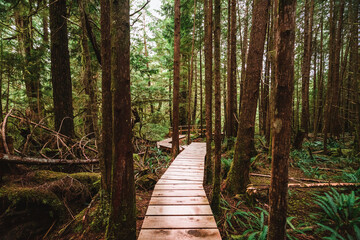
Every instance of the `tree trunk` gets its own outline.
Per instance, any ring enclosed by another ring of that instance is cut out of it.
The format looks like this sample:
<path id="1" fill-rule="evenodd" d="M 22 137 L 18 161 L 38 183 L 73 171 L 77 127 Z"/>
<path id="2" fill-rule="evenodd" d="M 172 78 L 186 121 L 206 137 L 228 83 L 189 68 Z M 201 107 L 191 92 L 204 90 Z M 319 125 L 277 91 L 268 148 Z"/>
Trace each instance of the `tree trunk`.
<path id="1" fill-rule="evenodd" d="M 191 55 L 190 72 L 190 76 L 188 84 L 188 122 L 187 141 L 188 146 L 191 142 L 190 136 L 191 120 L 191 110 L 192 90 L 192 85 L 193 79 L 194 73 L 193 75 L 194 63 L 194 53 L 195 41 L 195 37 L 196 17 L 196 0 L 194 0 L 194 14 L 193 25 L 192 42 Z"/>
<path id="2" fill-rule="evenodd" d="M 112 91 L 113 129 L 112 147 L 113 151 L 111 208 L 107 232 L 107 239 L 123 239 L 136 240 L 136 215 L 135 192 L 134 175 L 132 138 L 131 113 L 130 78 L 130 15 L 129 17 L 130 5 L 129 0 L 121 0 L 119 1 L 110 1 L 110 16 L 111 46 L 111 87 Z"/>
<path id="3" fill-rule="evenodd" d="M 101 48 L 102 70 L 102 127 L 101 152 L 100 165 L 102 177 L 102 189 L 110 196 L 111 185 L 112 153 L 112 145 L 108 143 L 112 138 L 112 104 L 111 81 L 111 48 L 110 25 L 110 0 L 101 0 L 100 4 L 101 6 Z"/>
<path id="4" fill-rule="evenodd" d="M 194 82 L 194 100 L 192 116 L 192 123 L 193 125 L 197 125 L 196 120 L 197 104 L 198 93 L 197 78 L 197 53 L 196 53 L 194 61 L 194 75 L 195 73 Z"/>
<path id="5" fill-rule="evenodd" d="M 174 160 L 179 152 L 179 99 L 180 77 L 180 0 L 175 0 L 174 5 L 175 16 L 174 17 L 175 24 L 174 27 L 174 68 L 173 91 L 173 126 L 172 147 L 172 155 Z"/>
<path id="6" fill-rule="evenodd" d="M 221 162 L 221 78 L 220 69 L 221 65 L 220 60 L 220 39 L 221 31 L 220 27 L 221 25 L 220 21 L 221 9 L 221 0 L 215 0 L 214 6 L 215 10 L 214 17 L 214 61 L 215 69 L 214 73 L 215 81 L 215 130 L 214 137 L 215 147 L 213 183 L 213 189 L 211 199 L 211 207 L 213 212 L 215 216 L 219 215 L 220 211 L 220 196 Z"/>
<path id="7" fill-rule="evenodd" d="M 305 0 L 305 7 L 304 42 L 304 47 L 302 67 L 302 99 L 301 122 L 301 129 L 306 135 L 309 131 L 309 115 L 310 117 L 309 108 L 309 90 L 310 70 L 312 51 L 312 28 L 313 18 L 314 4 L 314 0 Z"/>
<path id="8" fill-rule="evenodd" d="M 35 49 L 33 48 L 32 27 L 32 17 L 25 13 L 26 9 L 22 2 L 20 3 L 15 11 L 15 22 L 18 33 L 17 38 L 18 36 L 19 49 L 22 57 L 23 79 L 25 83 L 26 90 L 26 94 L 28 99 L 30 109 L 35 120 L 39 120 L 42 114 L 43 107 L 42 100 L 42 93 L 40 87 L 40 65 L 34 57 L 35 53 Z"/>
<path id="9" fill-rule="evenodd" d="M 339 119 L 339 96 L 340 92 L 339 90 L 340 86 L 339 71 L 340 58 L 341 40 L 342 23 L 344 7 L 344 0 L 341 1 L 339 11 L 333 0 L 330 0 L 330 17 L 329 21 L 330 23 L 329 56 L 329 62 L 328 81 L 325 110 L 324 119 L 324 151 L 327 152 L 327 141 L 329 132 L 333 136 L 339 136 L 340 126 Z M 337 18 L 338 20 L 338 24 L 336 24 Z"/>
<path id="10" fill-rule="evenodd" d="M 318 81 L 319 81 L 316 99 L 316 105 L 314 111 L 315 111 L 314 124 L 314 141 L 316 141 L 317 135 L 320 128 L 321 118 L 323 111 L 322 112 L 323 106 L 323 90 L 324 86 L 323 75 L 323 62 L 324 58 L 323 47 L 323 16 L 322 14 L 320 21 L 320 57 L 319 70 L 319 74 Z"/>
<path id="11" fill-rule="evenodd" d="M 202 40 L 200 40 L 200 70 L 199 68 L 200 72 L 200 126 L 201 132 L 200 136 L 203 137 L 204 133 L 203 135 L 203 89 L 202 72 L 202 48 L 201 44 Z"/>
<path id="12" fill-rule="evenodd" d="M 276 66 L 276 77 L 274 103 L 274 113 L 272 121 L 272 157 L 271 184 L 269 194 L 269 202 L 270 208 L 268 221 L 269 225 L 268 240 L 279 240 L 286 239 L 286 222 L 287 204 L 288 182 L 288 162 L 291 143 L 291 118 L 292 104 L 292 98 L 294 83 L 294 54 L 295 32 L 296 0 L 275 0 L 275 9 L 277 9 L 276 16 Z"/>
<path id="13" fill-rule="evenodd" d="M 226 182 L 226 188 L 229 193 L 244 193 L 248 184 L 250 183 L 250 179 L 249 174 L 251 157 L 255 155 L 254 138 L 255 123 L 257 104 L 259 93 L 259 83 L 260 83 L 264 49 L 264 45 L 266 33 L 267 17 L 269 5 L 269 1 L 265 0 L 255 1 L 252 14 L 252 27 L 248 57 L 247 61 L 246 78 L 244 84 L 244 88 L 239 121 L 234 157 Z"/>
<path id="14" fill-rule="evenodd" d="M 353 100 L 352 109 L 355 113 L 354 120 L 355 124 L 354 128 L 355 128 L 354 146 L 354 150 L 356 153 L 360 152 L 360 108 L 359 85 L 359 59 L 358 48 L 359 44 L 358 39 L 358 32 L 359 6 L 358 1 L 354 0 L 352 1 L 351 22 L 351 37 L 350 44 L 351 52 L 350 50 L 349 80 L 354 87 L 354 91 L 351 95 L 351 100 Z"/>
<path id="15" fill-rule="evenodd" d="M 249 23 L 248 8 L 249 1 L 247 0 L 245 4 L 246 4 L 245 9 L 245 14 L 244 33 L 242 42 L 241 57 L 241 76 L 240 89 L 239 114 L 241 111 L 241 104 L 243 93 L 244 85 L 246 74 L 246 61 L 247 57 L 248 41 L 248 27 Z"/>
<path id="16" fill-rule="evenodd" d="M 227 130 L 226 128 L 227 137 L 231 138 L 236 136 L 236 122 L 235 117 L 237 116 L 236 105 L 236 75 L 236 29 L 237 31 L 236 24 L 236 0 L 231 0 L 230 21 L 230 64 L 228 64 L 229 68 L 228 70 L 227 93 Z M 232 143 L 229 143 L 229 144 L 231 148 Z"/>
<path id="17" fill-rule="evenodd" d="M 205 174 L 204 176 L 205 180 L 205 184 L 210 184 L 212 181 L 212 172 L 213 167 L 211 155 L 212 129 L 212 8 L 213 10 L 212 4 L 212 0 L 204 0 L 205 22 L 205 93 L 206 115 L 206 149 L 205 170 Z"/>
<path id="18" fill-rule="evenodd" d="M 70 137 L 75 136 L 74 127 L 73 116 L 72 93 L 72 87 L 70 69 L 70 60 L 68 46 L 68 41 L 67 20 L 66 22 L 67 13 L 66 0 L 59 0 L 52 3 L 49 8 L 50 14 L 51 47 L 51 70 L 53 90 L 54 113 L 55 119 L 55 129 L 61 133 Z"/>
<path id="19" fill-rule="evenodd" d="M 85 115 L 85 134 L 89 137 L 98 137 L 97 126 L 98 119 L 97 116 L 97 102 L 95 90 L 96 82 L 96 78 L 93 78 L 91 67 L 91 59 L 88 42 L 87 36 L 86 23 L 85 14 L 86 16 L 86 2 L 83 0 L 79 1 L 80 9 L 80 13 L 82 32 L 81 40 L 82 52 L 82 79 L 83 85 L 85 89 L 85 94 L 87 95 L 87 99 Z"/>

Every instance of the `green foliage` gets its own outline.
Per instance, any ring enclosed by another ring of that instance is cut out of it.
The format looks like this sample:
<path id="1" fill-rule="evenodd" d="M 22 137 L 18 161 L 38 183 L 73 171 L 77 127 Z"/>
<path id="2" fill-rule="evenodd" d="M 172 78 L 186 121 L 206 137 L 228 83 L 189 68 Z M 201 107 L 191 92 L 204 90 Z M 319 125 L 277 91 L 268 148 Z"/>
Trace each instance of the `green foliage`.
<path id="1" fill-rule="evenodd" d="M 163 139 L 168 134 L 169 130 L 169 128 L 168 127 L 161 124 L 147 123 L 141 129 L 141 133 L 143 137 L 144 138 L 151 141 L 159 141 Z"/>
<path id="2" fill-rule="evenodd" d="M 353 173 L 343 172 L 342 176 L 342 180 L 346 182 L 355 183 L 359 183 L 360 181 L 360 167 L 358 170 Z"/>
<path id="3" fill-rule="evenodd" d="M 321 207 L 323 212 L 319 214 L 321 218 L 320 222 L 316 224 L 320 226 L 320 230 L 331 234 L 331 236 L 324 239 L 346 239 L 350 240 L 355 239 L 360 239 L 360 197 L 355 196 L 354 191 L 347 195 L 342 193 L 341 194 L 334 189 L 330 190 L 332 191 L 325 193 L 325 196 L 315 195 L 316 197 L 314 203 Z"/>
<path id="4" fill-rule="evenodd" d="M 231 166 L 232 162 L 232 158 L 221 158 L 221 166 L 222 174 L 221 172 L 222 179 L 225 179 L 226 178 Z"/>
<path id="5" fill-rule="evenodd" d="M 313 160 L 308 153 L 304 150 L 295 150 L 290 153 L 291 158 L 294 160 L 293 165 L 301 169 L 307 177 L 315 177 L 319 179 L 326 179 L 327 175 L 321 174 L 318 167 L 313 167 L 316 166 L 319 162 L 319 160 L 326 159 L 327 161 L 327 158 L 320 157 L 315 155 Z"/>

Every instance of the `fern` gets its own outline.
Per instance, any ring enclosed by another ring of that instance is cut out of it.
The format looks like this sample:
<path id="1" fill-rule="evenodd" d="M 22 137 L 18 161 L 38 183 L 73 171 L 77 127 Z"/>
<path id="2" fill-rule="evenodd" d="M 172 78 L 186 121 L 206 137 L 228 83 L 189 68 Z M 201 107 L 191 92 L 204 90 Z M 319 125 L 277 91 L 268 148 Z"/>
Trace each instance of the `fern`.
<path id="1" fill-rule="evenodd" d="M 347 195 L 338 193 L 334 188 L 323 196 L 316 195 L 316 199 L 314 203 L 321 207 L 323 211 L 322 216 L 323 217 L 321 222 L 317 223 L 322 231 L 326 232 L 330 232 L 331 236 L 329 239 L 359 239 L 360 233 L 358 226 L 360 225 L 360 198 L 355 196 L 354 191 Z"/>

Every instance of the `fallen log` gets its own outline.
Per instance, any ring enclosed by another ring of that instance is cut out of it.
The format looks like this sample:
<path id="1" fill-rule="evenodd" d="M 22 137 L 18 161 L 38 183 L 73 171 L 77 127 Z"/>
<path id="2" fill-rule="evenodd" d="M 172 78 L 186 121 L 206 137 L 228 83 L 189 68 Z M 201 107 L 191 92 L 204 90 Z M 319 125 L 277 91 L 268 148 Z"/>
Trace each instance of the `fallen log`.
<path id="1" fill-rule="evenodd" d="M 321 183 L 327 183 L 321 180 L 314 179 L 302 178 L 295 178 L 289 177 L 289 180 L 298 181 L 316 182 Z M 250 175 L 256 177 L 260 177 L 271 178 L 271 176 L 269 175 L 264 174 L 250 173 Z"/>
<path id="2" fill-rule="evenodd" d="M 356 187 L 360 186 L 360 183 L 334 183 L 328 182 L 330 183 L 316 183 L 308 184 L 290 183 L 288 184 L 288 188 L 315 188 L 334 187 Z M 271 185 L 260 185 L 258 186 L 250 186 L 247 188 L 247 192 L 254 192 L 262 190 L 269 190 L 270 186 Z"/>
<path id="3" fill-rule="evenodd" d="M 5 154 L 0 153 L 0 162 L 10 163 L 14 164 L 18 164 L 39 165 L 60 165 L 81 164 L 95 164 L 99 162 L 99 160 L 97 159 L 84 159 L 86 160 L 80 159 L 75 159 L 71 160 L 65 159 L 54 159 L 26 157 L 22 157 L 13 155 Z"/>

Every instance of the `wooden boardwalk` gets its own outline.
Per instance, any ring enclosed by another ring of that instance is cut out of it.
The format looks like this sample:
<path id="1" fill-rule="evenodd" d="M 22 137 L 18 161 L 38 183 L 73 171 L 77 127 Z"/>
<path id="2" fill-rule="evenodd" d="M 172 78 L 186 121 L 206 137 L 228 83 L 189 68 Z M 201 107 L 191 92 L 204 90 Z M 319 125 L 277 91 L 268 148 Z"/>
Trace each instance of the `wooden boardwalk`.
<path id="1" fill-rule="evenodd" d="M 168 138 L 166 139 L 165 139 L 161 141 L 157 142 L 157 148 L 162 148 L 170 150 L 172 149 L 172 138 Z M 187 136 L 185 135 L 179 135 L 179 140 L 184 138 Z M 183 150 L 183 147 L 180 147 L 180 150 Z"/>
<path id="2" fill-rule="evenodd" d="M 203 187 L 204 160 L 206 152 L 206 147 L 205 143 L 192 143 L 181 152 L 161 178 L 156 185 L 140 232 L 138 240 L 193 240 L 197 239 L 216 240 L 222 240 L 219 232 Z"/>

